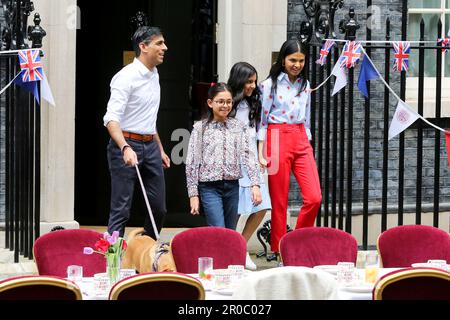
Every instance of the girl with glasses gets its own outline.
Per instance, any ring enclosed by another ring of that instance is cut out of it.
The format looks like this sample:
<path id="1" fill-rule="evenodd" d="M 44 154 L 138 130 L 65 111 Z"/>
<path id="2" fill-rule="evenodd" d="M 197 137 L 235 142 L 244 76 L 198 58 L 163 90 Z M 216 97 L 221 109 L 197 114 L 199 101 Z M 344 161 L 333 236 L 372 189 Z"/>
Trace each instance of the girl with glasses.
<path id="1" fill-rule="evenodd" d="M 261 194 L 259 188 L 259 166 L 251 149 L 247 129 L 239 120 L 229 117 L 233 103 L 231 90 L 225 82 L 212 85 L 208 92 L 207 113 L 203 119 L 194 124 L 189 143 L 186 164 L 186 173 L 188 193 L 190 199 L 191 215 L 198 215 L 201 200 L 208 225 L 223 227 L 235 230 L 238 218 L 239 184 L 238 180 L 242 177 L 241 170 L 241 163 L 248 172 L 250 181 L 252 202 L 256 205 L 261 204 Z"/>

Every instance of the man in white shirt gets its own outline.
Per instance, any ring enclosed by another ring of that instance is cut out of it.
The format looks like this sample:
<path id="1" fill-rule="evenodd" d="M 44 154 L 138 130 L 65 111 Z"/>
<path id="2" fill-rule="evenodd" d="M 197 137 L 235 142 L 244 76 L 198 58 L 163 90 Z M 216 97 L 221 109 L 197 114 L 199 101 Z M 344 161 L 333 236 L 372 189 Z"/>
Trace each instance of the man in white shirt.
<path id="1" fill-rule="evenodd" d="M 114 76 L 111 82 L 111 95 L 103 121 L 111 137 L 107 150 L 108 160 L 111 177 L 111 205 L 108 226 L 108 232 L 118 231 L 123 237 L 126 224 L 129 219 L 135 183 L 137 179 L 136 164 L 138 164 L 143 180 L 158 232 L 161 230 L 166 212 L 164 175 L 163 168 L 170 168 L 170 159 L 165 153 L 157 132 L 156 123 L 160 102 L 160 88 L 158 72 L 156 66 L 163 63 L 164 55 L 167 50 L 164 38 L 159 28 L 145 26 L 139 28 L 132 37 L 136 57 L 132 63 L 126 66 Z M 147 234 L 156 240 L 150 218 L 147 213 L 144 225 Z"/>

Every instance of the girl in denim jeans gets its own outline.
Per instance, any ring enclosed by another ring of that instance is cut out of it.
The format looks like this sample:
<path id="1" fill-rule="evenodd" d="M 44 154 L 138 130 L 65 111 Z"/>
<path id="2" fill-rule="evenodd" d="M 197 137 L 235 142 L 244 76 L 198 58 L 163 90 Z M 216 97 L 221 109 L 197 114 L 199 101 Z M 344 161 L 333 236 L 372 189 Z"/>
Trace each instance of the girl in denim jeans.
<path id="1" fill-rule="evenodd" d="M 246 126 L 237 119 L 228 117 L 233 105 L 231 90 L 227 84 L 222 83 L 212 85 L 208 92 L 207 113 L 204 119 L 195 123 L 190 138 L 186 164 L 186 173 L 188 193 L 190 199 L 191 215 L 198 215 L 201 199 L 208 225 L 213 226 L 224 227 L 235 230 L 238 218 L 239 186 L 239 179 L 242 178 L 241 163 L 246 170 L 251 182 L 251 193 L 253 204 L 258 205 L 261 201 L 261 194 L 259 188 L 259 166 L 251 148 Z"/>

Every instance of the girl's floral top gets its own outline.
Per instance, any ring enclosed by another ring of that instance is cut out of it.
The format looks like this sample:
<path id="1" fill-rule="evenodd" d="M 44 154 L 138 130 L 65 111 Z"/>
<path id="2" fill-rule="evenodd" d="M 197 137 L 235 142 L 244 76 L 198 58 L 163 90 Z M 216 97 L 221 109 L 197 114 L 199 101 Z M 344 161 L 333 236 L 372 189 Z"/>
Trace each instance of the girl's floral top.
<path id="1" fill-rule="evenodd" d="M 229 118 L 224 122 L 211 121 L 209 124 L 206 119 L 195 123 L 190 139 L 186 163 L 186 172 L 188 195 L 191 197 L 198 196 L 198 183 L 225 180 L 237 180 L 242 178 L 241 167 L 241 162 L 247 171 L 251 181 L 252 186 L 259 185 L 259 168 L 254 152 L 250 146 L 250 141 L 247 127 L 237 119 Z"/>

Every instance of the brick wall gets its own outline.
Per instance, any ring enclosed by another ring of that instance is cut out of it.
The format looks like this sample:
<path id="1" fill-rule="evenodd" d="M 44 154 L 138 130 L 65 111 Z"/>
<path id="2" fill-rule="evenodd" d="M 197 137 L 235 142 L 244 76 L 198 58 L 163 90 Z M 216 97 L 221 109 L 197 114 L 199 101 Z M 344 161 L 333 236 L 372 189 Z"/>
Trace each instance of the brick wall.
<path id="1" fill-rule="evenodd" d="M 382 182 L 383 121 L 384 99 L 384 85 L 379 81 L 371 81 L 369 182 L 369 211 L 377 211 L 381 210 Z M 363 200 L 364 140 L 364 101 L 363 96 L 355 85 L 354 103 L 353 134 L 353 213 L 360 213 Z M 415 210 L 416 196 L 417 130 L 410 128 L 405 131 L 405 169 L 404 196 L 405 212 Z M 423 149 L 423 182 L 422 195 L 424 211 L 432 209 L 434 193 L 434 130 L 425 125 Z M 381 17 L 381 25 L 377 28 L 372 28 L 372 40 L 385 40 L 385 21 L 388 16 L 391 22 L 391 40 L 401 40 L 402 8 L 402 1 L 375 1 L 371 4 L 378 7 Z M 398 201 L 398 169 L 399 141 L 398 137 L 389 142 L 388 203 L 395 212 Z M 345 36 L 339 32 L 338 27 L 339 23 L 349 11 L 350 6 L 355 8 L 356 18 L 361 27 L 357 32 L 357 38 L 366 39 L 366 18 L 367 10 L 366 1 L 353 1 L 345 1 L 344 7 L 337 12 L 335 19 L 335 30 L 341 40 Z M 444 137 L 441 133 L 440 178 L 440 208 L 449 207 L 445 204 L 450 202 L 450 174 L 447 164 L 447 157 Z M 288 5 L 288 39 L 295 38 L 300 29 L 300 23 L 307 19 L 300 0 L 291 0 Z M 294 214 L 298 213 L 297 207 L 301 205 L 301 196 L 295 179 L 291 176 L 291 190 L 289 196 L 289 202 Z M 384 75 L 384 49 L 372 50 L 372 59 L 380 72 Z M 400 74 L 391 71 L 391 86 L 396 93 L 400 94 Z M 391 94 L 389 124 L 397 105 L 397 100 Z M 355 78 L 356 83 L 359 75 L 359 67 L 356 67 Z"/>

